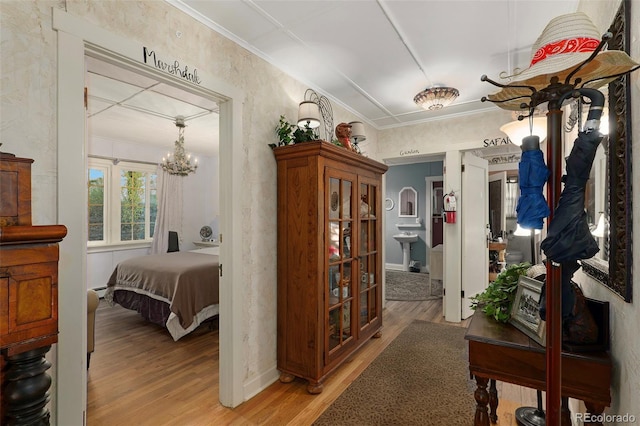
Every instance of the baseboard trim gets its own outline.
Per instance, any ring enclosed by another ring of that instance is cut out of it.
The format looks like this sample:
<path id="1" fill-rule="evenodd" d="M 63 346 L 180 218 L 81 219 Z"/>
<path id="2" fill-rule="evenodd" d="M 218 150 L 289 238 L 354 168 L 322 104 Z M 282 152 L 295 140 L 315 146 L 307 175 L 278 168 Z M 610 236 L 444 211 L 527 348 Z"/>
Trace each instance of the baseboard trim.
<path id="1" fill-rule="evenodd" d="M 279 379 L 280 374 L 276 367 L 274 367 L 250 380 L 246 382 L 243 386 L 244 401 L 247 401 L 252 398 L 265 389 L 273 383 Z"/>

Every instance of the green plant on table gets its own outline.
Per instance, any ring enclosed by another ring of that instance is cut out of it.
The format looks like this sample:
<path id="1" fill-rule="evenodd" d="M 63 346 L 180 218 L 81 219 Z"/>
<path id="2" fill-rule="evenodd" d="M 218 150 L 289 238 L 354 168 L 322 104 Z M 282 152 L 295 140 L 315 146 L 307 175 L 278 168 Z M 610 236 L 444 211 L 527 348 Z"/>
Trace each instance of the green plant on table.
<path id="1" fill-rule="evenodd" d="M 483 292 L 471 298 L 471 309 L 476 310 L 479 308 L 487 315 L 494 318 L 497 321 L 505 323 L 509 321 L 511 307 L 514 300 L 520 276 L 526 274 L 527 270 L 532 266 L 529 262 L 511 265 L 498 274 L 495 281 L 491 282 Z"/>

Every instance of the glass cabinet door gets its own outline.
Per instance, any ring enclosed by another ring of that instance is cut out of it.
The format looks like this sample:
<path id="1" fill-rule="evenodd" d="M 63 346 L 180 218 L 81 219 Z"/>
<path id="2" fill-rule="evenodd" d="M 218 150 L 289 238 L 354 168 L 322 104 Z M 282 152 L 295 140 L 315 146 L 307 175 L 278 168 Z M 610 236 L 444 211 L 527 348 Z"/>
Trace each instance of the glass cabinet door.
<path id="1" fill-rule="evenodd" d="M 378 294 L 381 290 L 380 265 L 377 264 L 378 253 L 377 248 L 379 212 L 377 210 L 379 193 L 377 185 L 362 181 L 359 185 L 358 197 L 359 201 L 359 231 L 360 235 L 358 261 L 359 259 L 359 282 L 358 289 L 359 307 L 358 324 L 361 330 L 378 317 L 380 307 L 377 302 Z"/>
<path id="2" fill-rule="evenodd" d="M 352 278 L 353 274 L 352 270 L 355 263 L 354 219 L 353 206 L 355 198 L 355 176 L 337 172 L 329 178 L 329 182 L 327 194 L 327 220 L 328 268 L 326 294 L 328 314 L 328 337 L 327 343 L 329 352 L 337 350 L 353 338 L 354 317 L 353 313 L 354 305 Z"/>

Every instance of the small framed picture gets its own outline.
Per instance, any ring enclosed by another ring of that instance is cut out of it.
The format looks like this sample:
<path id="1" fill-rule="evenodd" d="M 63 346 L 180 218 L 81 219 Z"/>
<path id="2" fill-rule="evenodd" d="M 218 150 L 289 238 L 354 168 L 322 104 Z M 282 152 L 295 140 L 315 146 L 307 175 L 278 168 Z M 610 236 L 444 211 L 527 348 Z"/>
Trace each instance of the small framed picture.
<path id="1" fill-rule="evenodd" d="M 542 346 L 546 346 L 546 335 L 545 322 L 540 318 L 539 311 L 539 304 L 543 283 L 527 276 L 520 276 L 516 293 L 512 307 L 509 322 L 515 327 L 527 335 Z"/>

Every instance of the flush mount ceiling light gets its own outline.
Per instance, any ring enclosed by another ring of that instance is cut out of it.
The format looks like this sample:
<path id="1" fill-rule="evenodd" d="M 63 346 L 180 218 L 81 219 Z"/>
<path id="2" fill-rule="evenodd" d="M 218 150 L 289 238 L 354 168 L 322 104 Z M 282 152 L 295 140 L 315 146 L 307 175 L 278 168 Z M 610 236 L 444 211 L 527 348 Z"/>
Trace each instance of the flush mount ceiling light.
<path id="1" fill-rule="evenodd" d="M 175 143 L 175 148 L 174 153 L 168 153 L 167 157 L 163 157 L 161 165 L 164 170 L 170 174 L 184 176 L 188 175 L 195 172 L 197 168 L 197 160 L 196 158 L 194 164 L 191 163 L 191 154 L 186 153 L 184 147 L 184 128 L 186 127 L 184 117 L 178 116 L 175 121 L 175 125 L 179 128 L 179 136 Z"/>
<path id="2" fill-rule="evenodd" d="M 449 105 L 459 96 L 459 92 L 457 89 L 449 87 L 431 87 L 419 92 L 414 98 L 414 102 L 419 106 L 426 110 L 439 110 Z"/>

